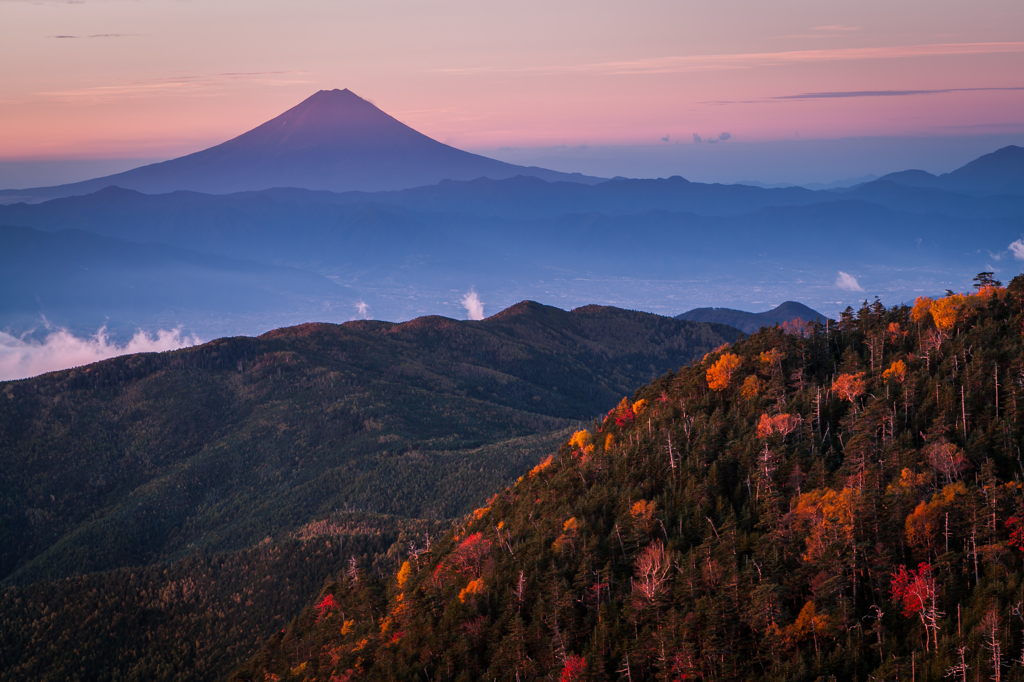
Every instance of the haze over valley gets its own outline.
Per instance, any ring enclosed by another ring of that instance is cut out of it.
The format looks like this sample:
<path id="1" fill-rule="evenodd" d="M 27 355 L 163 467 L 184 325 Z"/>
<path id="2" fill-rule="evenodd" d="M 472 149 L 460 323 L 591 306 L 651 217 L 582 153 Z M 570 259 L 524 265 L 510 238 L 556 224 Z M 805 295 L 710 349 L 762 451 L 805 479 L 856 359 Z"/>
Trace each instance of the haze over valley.
<path id="1" fill-rule="evenodd" d="M 0 192 L 5 287 L 8 291 L 0 315 L 9 347 L 26 359 L 54 329 L 82 338 L 102 332 L 121 344 L 141 333 L 205 339 L 264 331 L 301 322 L 373 318 L 400 321 L 427 314 L 461 317 L 491 314 L 522 300 L 536 300 L 570 309 L 594 302 L 673 316 L 707 304 L 758 311 L 795 299 L 829 315 L 874 296 L 900 301 L 964 286 L 978 270 L 1013 274 L 1024 251 L 1024 148 L 1007 146 L 941 176 L 908 169 L 849 187 L 820 190 L 692 183 L 679 176 L 657 179 L 596 178 L 510 165 L 460 151 L 419 134 L 348 90 L 321 91 L 274 119 L 237 138 L 192 155 L 85 182 Z"/>

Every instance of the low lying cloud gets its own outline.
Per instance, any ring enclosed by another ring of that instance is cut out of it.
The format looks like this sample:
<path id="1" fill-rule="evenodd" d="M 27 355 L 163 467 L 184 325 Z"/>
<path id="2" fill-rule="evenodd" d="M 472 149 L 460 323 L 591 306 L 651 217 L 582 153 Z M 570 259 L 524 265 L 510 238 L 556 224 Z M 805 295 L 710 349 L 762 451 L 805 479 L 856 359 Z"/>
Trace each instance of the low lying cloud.
<path id="1" fill-rule="evenodd" d="M 693 135 L 693 139 L 694 143 L 709 143 L 713 144 L 719 142 L 724 142 L 732 138 L 731 132 L 723 132 L 716 136 L 709 136 L 705 137 L 695 133 Z"/>
<path id="2" fill-rule="evenodd" d="M 112 357 L 133 353 L 166 351 L 200 344 L 201 340 L 195 336 L 183 336 L 180 329 L 158 331 L 154 337 L 143 331 L 138 331 L 127 344 L 120 346 L 108 339 L 105 328 L 101 328 L 96 335 L 89 337 L 77 337 L 65 329 L 54 330 L 41 341 L 25 340 L 0 331 L 0 380 L 11 380 L 27 378 L 48 372 L 85 365 Z"/>
<path id="3" fill-rule="evenodd" d="M 846 291 L 855 291 L 860 292 L 864 290 L 859 284 L 855 277 L 840 270 L 835 281 L 835 286 L 840 289 Z"/>
<path id="4" fill-rule="evenodd" d="M 484 315 L 483 304 L 475 290 L 472 289 L 463 296 L 462 303 L 466 310 L 470 320 L 480 320 L 484 319 Z"/>
<path id="5" fill-rule="evenodd" d="M 1008 248 L 1016 260 L 1024 260 L 1024 239 L 1019 239 L 1009 244 Z"/>

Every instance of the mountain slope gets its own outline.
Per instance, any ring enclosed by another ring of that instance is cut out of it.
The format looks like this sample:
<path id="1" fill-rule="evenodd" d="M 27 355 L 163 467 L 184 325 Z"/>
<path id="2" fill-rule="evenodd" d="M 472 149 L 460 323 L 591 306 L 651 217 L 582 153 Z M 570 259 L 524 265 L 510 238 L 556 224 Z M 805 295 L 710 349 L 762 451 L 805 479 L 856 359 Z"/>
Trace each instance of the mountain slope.
<path id="1" fill-rule="evenodd" d="M 342 325 L 310 324 L 271 332 L 259 338 L 230 338 L 171 353 L 129 356 L 0 386 L 0 530 L 0 581 L 21 583 L 176 558 L 196 547 L 208 552 L 239 549 L 342 509 L 435 519 L 455 517 L 521 472 L 538 453 L 549 450 L 571 424 L 604 410 L 636 385 L 736 337 L 736 330 L 610 308 L 590 307 L 569 312 L 525 302 L 482 322 L 461 322 L 435 316 L 405 323 L 355 322 Z"/>
<path id="2" fill-rule="evenodd" d="M 725 308 L 699 308 L 691 310 L 676 316 L 676 319 L 723 324 L 734 327 L 748 334 L 755 333 L 762 327 L 799 320 L 805 322 L 825 321 L 825 316 L 798 302 L 788 301 L 771 310 L 760 313 L 755 313 Z"/>
<path id="3" fill-rule="evenodd" d="M 479 177 L 506 178 L 518 175 L 533 175 L 551 180 L 590 182 L 596 180 L 579 175 L 513 165 L 465 152 L 436 141 L 408 127 L 349 90 L 319 91 L 298 105 L 254 129 L 214 147 L 179 158 L 88 181 L 59 186 L 5 192 L 13 196 L 57 197 L 87 194 L 112 185 L 152 194 L 186 190 L 218 194 L 276 187 L 301 187 L 314 190 L 384 190 L 434 184 L 444 179 L 467 180 Z"/>
<path id="4" fill-rule="evenodd" d="M 1019 603 L 1024 595 L 1024 497 L 1017 473 L 1021 431 L 1016 374 L 1024 363 L 1024 345 L 1018 331 L 1024 318 L 1024 276 L 1009 285 L 888 310 L 876 303 L 805 336 L 768 329 L 653 382 L 572 438 L 514 485 L 498 493 L 425 552 L 409 553 L 387 581 L 343 572 L 287 630 L 270 638 L 261 653 L 235 673 L 233 680 L 300 679 L 562 680 L 663 679 L 817 680 L 914 679 L 937 682 L 963 670 L 993 679 L 1022 679 Z"/>

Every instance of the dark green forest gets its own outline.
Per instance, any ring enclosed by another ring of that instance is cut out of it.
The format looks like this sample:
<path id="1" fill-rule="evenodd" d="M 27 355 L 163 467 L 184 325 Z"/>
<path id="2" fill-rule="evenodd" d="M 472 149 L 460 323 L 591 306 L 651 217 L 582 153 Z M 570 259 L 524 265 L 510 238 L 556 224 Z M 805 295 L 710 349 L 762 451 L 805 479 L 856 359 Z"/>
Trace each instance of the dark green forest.
<path id="1" fill-rule="evenodd" d="M 211 679 L 224 675 L 253 653 L 261 640 L 295 615 L 355 555 L 362 571 L 394 573 L 396 552 L 415 540 L 422 548 L 428 529 L 445 528 L 556 449 L 578 427 L 644 382 L 738 337 L 735 329 L 592 305 L 570 312 L 526 302 L 478 323 L 426 317 L 403 324 L 372 322 L 306 325 L 275 331 L 258 338 L 228 338 L 176 352 L 128 356 L 22 381 L 0 383 L 0 593 L 4 615 L 0 666 L 13 679 Z M 307 529 L 325 523 L 343 528 L 344 547 L 304 538 Z M 198 570 L 205 576 L 185 602 L 160 598 Z M 266 554 L 268 537 L 277 554 Z"/>
<path id="2" fill-rule="evenodd" d="M 254 644 L 287 625 L 323 587 L 323 577 L 354 566 L 375 576 L 395 569 L 397 554 L 448 528 L 450 523 L 408 520 L 371 515 L 343 513 L 305 526 L 296 532 L 274 539 L 268 537 L 252 548 L 231 553 L 203 554 L 196 552 L 174 562 L 111 570 L 0 591 L 0 680 L 216 680 L 251 656 Z"/>
<path id="3" fill-rule="evenodd" d="M 1024 498 L 1020 449 L 1024 380 L 1024 276 L 1003 288 L 984 274 L 974 292 L 889 308 L 876 301 L 826 324 L 767 329 L 656 379 L 571 438 L 516 483 L 496 494 L 427 551 L 408 552 L 398 570 L 384 581 L 359 572 L 339 573 L 302 615 L 234 674 L 234 680 L 712 680 L 1024 680 Z"/>

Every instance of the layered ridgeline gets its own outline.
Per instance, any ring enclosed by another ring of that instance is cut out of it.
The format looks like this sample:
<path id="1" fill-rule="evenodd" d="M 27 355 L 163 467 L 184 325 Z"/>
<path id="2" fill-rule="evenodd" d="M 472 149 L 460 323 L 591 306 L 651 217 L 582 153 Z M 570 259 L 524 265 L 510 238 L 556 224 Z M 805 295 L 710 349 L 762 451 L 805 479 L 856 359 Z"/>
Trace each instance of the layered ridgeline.
<path id="1" fill-rule="evenodd" d="M 1024 496 L 1020 482 L 1024 299 L 1024 277 L 1004 289 L 990 285 L 972 293 L 888 309 L 877 303 L 793 335 L 773 327 L 654 381 L 569 440 L 511 487 L 495 495 L 427 551 L 410 553 L 391 579 L 381 582 L 358 572 L 340 574 L 307 611 L 234 676 L 234 680 L 477 679 L 517 680 L 690 679 L 1022 679 L 1022 603 L 1024 599 Z"/>
<path id="2" fill-rule="evenodd" d="M 45 319 L 81 334 L 93 334 L 102 324 L 122 335 L 180 326 L 204 338 L 295 324 L 296 318 L 277 303 L 286 291 L 329 322 L 349 319 L 363 301 L 377 319 L 408 319 L 429 311 L 458 311 L 457 295 L 473 283 L 489 302 L 502 307 L 522 299 L 563 300 L 573 305 L 600 300 L 676 314 L 686 302 L 797 299 L 827 313 L 859 299 L 861 289 L 908 301 L 920 291 L 938 292 L 986 267 L 998 255 L 1008 264 L 1024 218 L 1024 148 L 1010 147 L 982 157 L 950 175 L 993 180 L 989 192 L 970 193 L 958 185 L 912 186 L 887 178 L 842 191 L 707 184 L 682 179 L 614 179 L 594 185 L 523 177 L 492 176 L 382 192 L 330 192 L 295 188 L 216 195 L 182 191 L 153 195 L 115 187 L 41 203 L 0 206 L 0 224 L 44 231 L 80 230 L 127 242 L 156 243 L 220 258 L 201 259 L 201 278 L 224 282 L 225 296 L 197 296 L 191 286 L 169 287 L 174 294 L 154 294 L 149 271 L 136 271 L 124 243 L 110 249 L 103 271 L 118 271 L 120 288 L 110 292 L 108 275 L 97 275 L 88 253 L 76 259 L 73 247 L 85 237 L 31 233 L 0 229 L 0 252 L 21 266 L 5 286 L 16 294 L 0 298 L 0 329 L 19 336 Z M 146 250 L 162 253 L 161 282 L 191 282 L 200 257 L 151 246 Z M 254 271 L 257 263 L 306 270 L 304 281 L 293 270 L 266 270 L 266 283 L 257 287 L 239 270 Z M 263 148 L 270 167 L 281 169 L 272 143 Z M 324 292 L 324 275 L 344 286 Z M 245 304 L 245 318 L 227 297 Z M 837 270 L 855 276 L 836 283 Z M 308 140 L 317 137 L 312 129 L 298 137 Z"/>
<path id="3" fill-rule="evenodd" d="M 710 322 L 729 325 L 747 333 L 753 333 L 766 326 L 783 325 L 796 325 L 801 328 L 808 322 L 825 322 L 826 317 L 805 305 L 792 301 L 787 301 L 772 310 L 756 313 L 726 308 L 697 308 L 675 316 L 678 319 L 702 322 Z"/>
<path id="4" fill-rule="evenodd" d="M 0 491 L 0 679 L 215 679 L 251 656 L 261 639 L 285 625 L 332 575 L 351 562 L 364 572 L 394 571 L 398 551 L 422 545 L 558 447 L 579 423 L 607 410 L 626 392 L 739 336 L 734 329 L 597 306 L 567 312 L 526 301 L 481 322 L 463 322 L 431 316 L 402 324 L 378 322 L 303 325 L 253 338 L 228 338 L 176 352 L 128 356 L 23 381 L 0 383 Z"/>
<path id="5" fill-rule="evenodd" d="M 133 355 L 0 386 L 0 479 L 5 492 L 0 511 L 0 575 L 5 582 L 20 583 L 161 560 L 196 547 L 219 550 L 246 547 L 275 532 L 294 528 L 339 509 L 438 519 L 457 517 L 523 471 L 540 452 L 553 450 L 563 430 L 608 408 L 620 394 L 737 336 L 733 328 L 679 321 L 654 315 L 593 306 L 569 312 L 526 301 L 479 323 L 430 316 L 401 324 L 366 321 L 341 325 L 311 324 L 274 331 L 257 338 L 230 338 L 171 353 Z"/>

